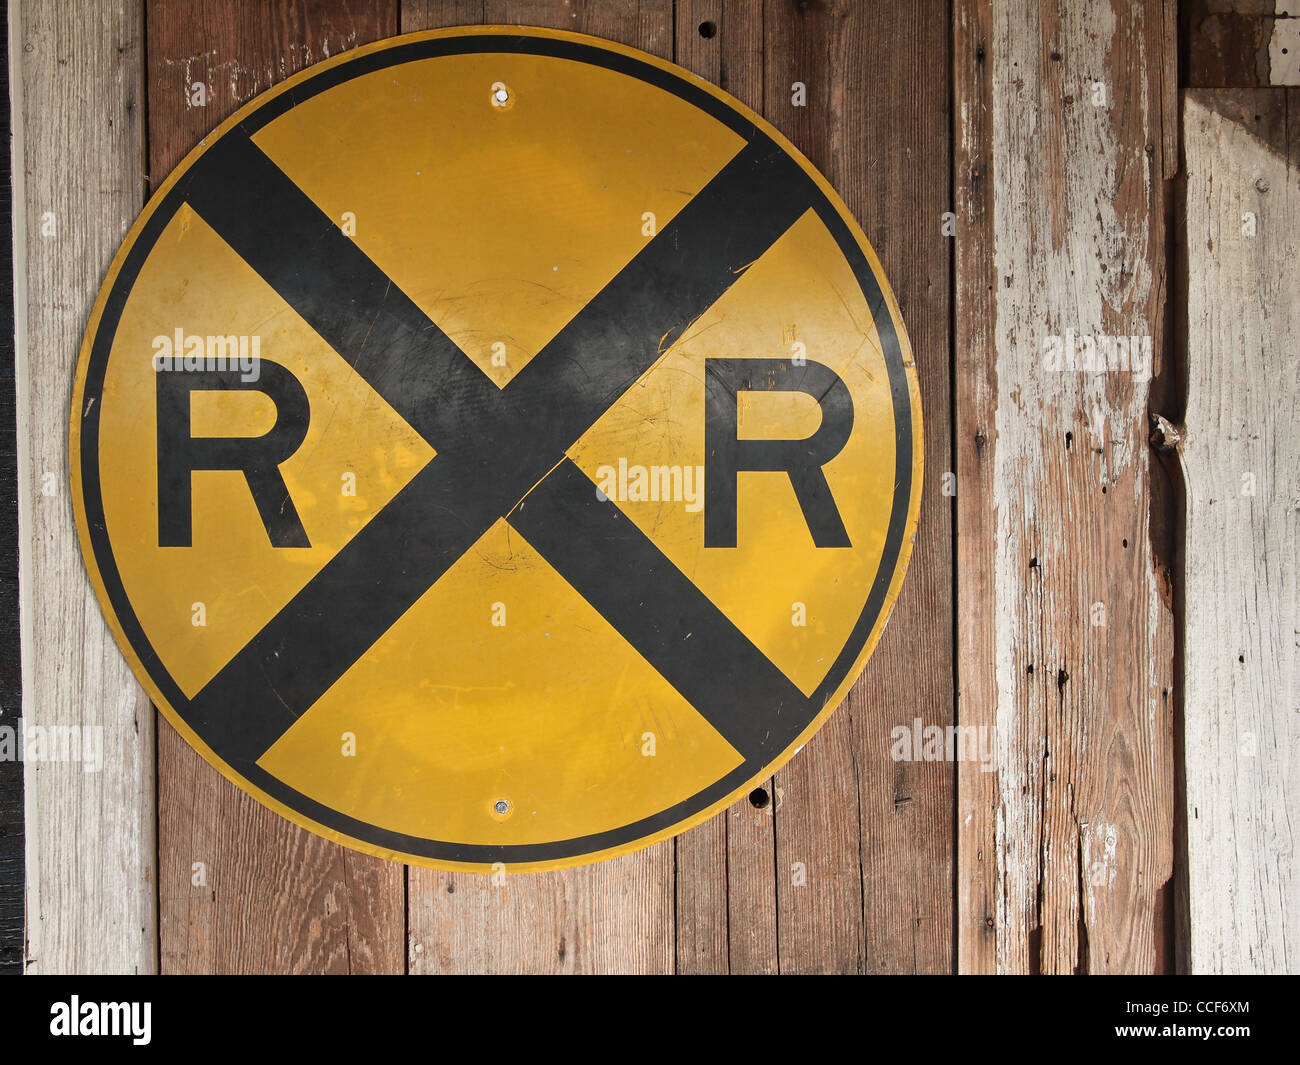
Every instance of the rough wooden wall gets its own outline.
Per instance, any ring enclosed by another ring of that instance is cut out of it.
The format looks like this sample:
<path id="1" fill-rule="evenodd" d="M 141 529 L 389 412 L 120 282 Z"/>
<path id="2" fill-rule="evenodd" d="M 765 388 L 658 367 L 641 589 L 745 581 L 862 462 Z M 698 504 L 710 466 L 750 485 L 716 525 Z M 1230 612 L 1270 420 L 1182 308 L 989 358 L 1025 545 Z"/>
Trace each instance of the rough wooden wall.
<path id="1" fill-rule="evenodd" d="M 17 377 L 25 712 L 49 721 L 103 723 L 111 757 L 100 775 L 27 769 L 27 917 L 30 971 L 614 971 L 667 972 L 1158 971 L 1171 967 L 1177 944 L 1195 969 L 1293 967 L 1295 765 L 1294 662 L 1276 651 L 1294 625 L 1294 455 L 1280 429 L 1296 383 L 1283 375 L 1281 395 L 1205 390 L 1188 409 L 1188 479 L 1214 485 L 1248 461 L 1269 494 L 1252 508 L 1214 514 L 1238 543 L 1242 567 L 1186 598 L 1187 634 L 1217 631 L 1216 595 L 1238 595 L 1233 623 L 1259 668 L 1181 656 L 1174 626 L 1182 568 L 1170 529 L 1178 498 L 1147 442 L 1151 415 L 1181 420 L 1183 289 L 1170 278 L 1179 156 L 1174 0 L 403 0 L 97 1 L 99 18 L 72 17 L 57 0 L 12 0 L 16 135 Z M 898 298 L 915 350 L 925 413 L 926 483 L 912 568 L 883 640 L 847 701 L 809 745 L 756 795 L 675 840 L 588 868 L 491 880 L 386 864 L 325 842 L 270 813 L 229 785 L 163 723 L 151 714 L 105 630 L 76 551 L 66 484 L 67 405 L 79 337 L 110 256 L 147 194 L 194 143 L 240 103 L 320 57 L 401 31 L 480 22 L 544 25 L 597 34 L 667 57 L 724 87 L 773 121 L 826 173 L 870 236 Z M 1269 236 L 1214 272 L 1214 249 L 1200 253 L 1203 307 L 1261 274 L 1282 287 L 1290 227 L 1275 220 L 1294 174 L 1270 171 Z M 914 720 L 987 729 L 994 764 L 893 761 L 889 730 Z M 1050 337 L 1149 337 L 1152 372 L 1085 372 L 1049 364 Z M 1223 790 L 1240 765 L 1231 743 L 1245 723 L 1272 742 L 1248 768 L 1267 791 L 1254 799 Z M 1260 314 L 1258 365 L 1284 374 L 1288 317 Z M 1189 101 L 1187 138 L 1198 132 L 1202 181 L 1230 166 Z M 1185 675 L 1187 726 L 1215 741 L 1177 769 Z M 1218 435 L 1264 418 L 1273 452 L 1247 434 L 1225 454 Z M 1217 535 L 1193 496 L 1186 555 Z M 1233 901 L 1221 903 L 1212 869 L 1237 862 Z M 1256 365 L 1220 360 L 1199 369 L 1206 383 Z M 1195 320 L 1207 343 L 1231 328 L 1204 310 Z M 1219 798 L 1219 821 L 1200 823 L 1200 789 Z M 1173 878 L 1183 877 L 1182 934 L 1175 944 Z M 1237 186 L 1216 185 L 1204 202 L 1232 208 Z M 195 81 L 209 90 L 204 108 L 186 105 Z M 807 106 L 792 106 L 793 82 L 807 85 Z M 808 884 L 791 883 L 791 863 L 806 864 Z M 1225 683 L 1237 717 L 1220 719 Z M 1198 232 L 1226 224 L 1208 208 Z"/>

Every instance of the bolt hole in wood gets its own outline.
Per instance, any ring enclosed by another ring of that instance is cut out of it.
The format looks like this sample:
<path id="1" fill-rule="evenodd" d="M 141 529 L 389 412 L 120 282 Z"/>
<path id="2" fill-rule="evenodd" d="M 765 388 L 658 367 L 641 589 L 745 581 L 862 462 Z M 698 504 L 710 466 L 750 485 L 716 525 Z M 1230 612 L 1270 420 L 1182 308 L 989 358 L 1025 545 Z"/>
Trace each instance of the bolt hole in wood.
<path id="1" fill-rule="evenodd" d="M 699 24 L 698 31 L 701 37 L 705 39 L 713 39 L 717 33 L 717 26 L 715 22 L 711 21 L 704 21 Z"/>
<path id="2" fill-rule="evenodd" d="M 760 787 L 753 790 L 749 796 L 749 801 L 752 806 L 757 809 L 763 809 L 770 803 L 770 797 L 766 789 Z"/>

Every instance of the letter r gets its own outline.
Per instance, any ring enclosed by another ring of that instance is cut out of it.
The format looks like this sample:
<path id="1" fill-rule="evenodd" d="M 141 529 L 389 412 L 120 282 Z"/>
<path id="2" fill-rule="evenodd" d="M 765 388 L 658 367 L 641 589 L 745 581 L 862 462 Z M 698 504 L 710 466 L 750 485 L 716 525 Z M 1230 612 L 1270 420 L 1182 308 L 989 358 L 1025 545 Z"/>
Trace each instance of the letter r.
<path id="1" fill-rule="evenodd" d="M 309 428 L 310 404 L 303 386 L 291 372 L 279 364 L 263 361 L 261 379 L 255 382 L 242 381 L 239 369 L 156 372 L 159 547 L 189 547 L 192 543 L 192 472 L 198 470 L 235 470 L 243 473 L 273 547 L 307 547 L 311 546 L 278 467 L 300 448 Z M 192 437 L 191 432 L 191 393 L 200 390 L 251 390 L 264 392 L 275 404 L 276 420 L 271 430 L 259 437 Z"/>
<path id="2" fill-rule="evenodd" d="M 852 398 L 843 380 L 827 366 L 810 360 L 794 365 L 789 359 L 713 359 L 705 360 L 706 398 L 705 547 L 737 547 L 737 478 L 740 471 L 775 471 L 787 473 L 816 547 L 848 547 L 852 546 L 822 468 L 844 448 L 851 434 L 854 418 Z M 745 391 L 801 391 L 815 398 L 821 409 L 822 423 L 812 436 L 795 440 L 738 439 L 738 396 Z"/>

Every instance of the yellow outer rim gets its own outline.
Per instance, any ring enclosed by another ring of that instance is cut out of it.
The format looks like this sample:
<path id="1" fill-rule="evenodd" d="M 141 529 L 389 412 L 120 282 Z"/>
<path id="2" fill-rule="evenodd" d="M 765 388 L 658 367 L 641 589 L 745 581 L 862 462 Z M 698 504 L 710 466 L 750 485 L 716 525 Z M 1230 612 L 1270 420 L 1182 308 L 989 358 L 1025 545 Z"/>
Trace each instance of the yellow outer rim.
<path id="1" fill-rule="evenodd" d="M 298 826 L 330 840 L 371 855 L 423 867 L 472 872 L 538 872 L 579 866 L 638 851 L 693 828 L 725 809 L 783 767 L 805 745 L 844 700 L 877 645 L 901 589 L 910 560 L 919 519 L 923 474 L 923 428 L 919 386 L 911 347 L 894 294 L 869 240 L 829 182 L 783 134 L 744 104 L 711 83 L 670 62 L 640 50 L 589 35 L 532 27 L 493 25 L 441 29 L 385 38 L 305 68 L 243 105 L 191 150 L 150 198 L 119 247 L 97 295 L 79 353 L 70 415 L 69 459 L 75 518 L 83 559 L 106 622 L 135 675 L 165 718 L 204 759 L 238 788 Z M 431 859 L 371 844 L 311 820 L 256 787 L 220 760 L 164 699 L 128 641 L 111 605 L 91 545 L 81 483 L 80 420 L 90 353 L 107 298 L 127 256 L 150 217 L 178 180 L 189 171 L 210 145 L 260 107 L 322 71 L 363 56 L 421 39 L 502 34 L 572 41 L 630 57 L 662 69 L 701 88 L 753 122 L 786 151 L 815 182 L 844 221 L 864 253 L 879 284 L 897 333 L 911 404 L 913 448 L 912 492 L 898 560 L 879 614 L 866 642 L 841 684 L 814 719 L 784 751 L 740 787 L 698 813 L 640 839 L 611 848 L 551 861 L 510 863 L 462 863 Z"/>

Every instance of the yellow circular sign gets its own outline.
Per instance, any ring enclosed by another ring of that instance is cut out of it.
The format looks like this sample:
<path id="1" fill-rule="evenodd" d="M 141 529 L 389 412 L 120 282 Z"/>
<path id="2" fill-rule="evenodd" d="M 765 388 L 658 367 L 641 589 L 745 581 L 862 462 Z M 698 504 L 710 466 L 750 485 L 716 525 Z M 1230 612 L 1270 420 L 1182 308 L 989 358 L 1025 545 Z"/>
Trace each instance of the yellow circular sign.
<path id="1" fill-rule="evenodd" d="M 870 245 L 826 180 L 770 125 L 720 90 L 655 57 L 593 38 L 534 29 L 480 27 L 406 36 L 360 49 L 300 73 L 243 108 L 194 150 L 152 199 L 116 257 L 95 306 L 79 361 L 70 436 L 77 525 L 91 578 L 124 654 L 169 721 L 234 783 L 304 827 L 374 854 L 447 868 L 531 870 L 577 864 L 642 847 L 702 821 L 783 764 L 841 701 L 873 648 L 901 584 L 917 521 L 922 463 L 918 388 L 901 318 Z"/>

